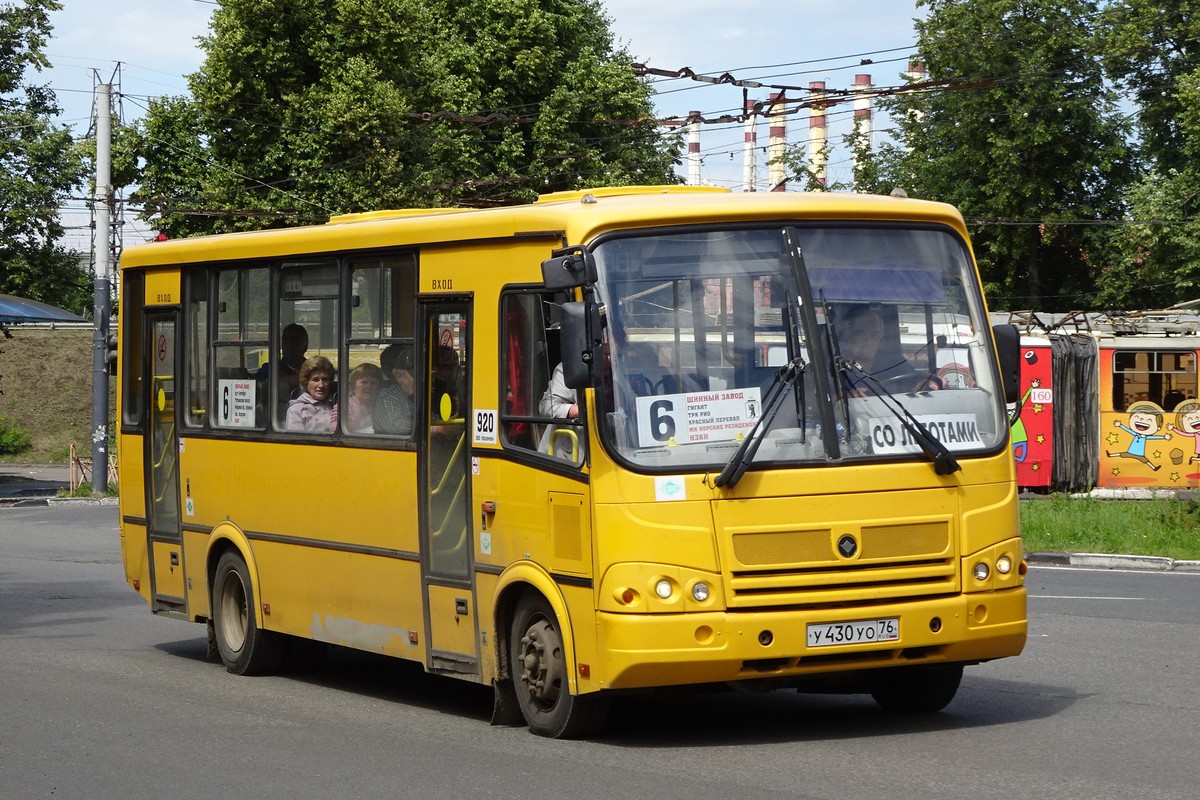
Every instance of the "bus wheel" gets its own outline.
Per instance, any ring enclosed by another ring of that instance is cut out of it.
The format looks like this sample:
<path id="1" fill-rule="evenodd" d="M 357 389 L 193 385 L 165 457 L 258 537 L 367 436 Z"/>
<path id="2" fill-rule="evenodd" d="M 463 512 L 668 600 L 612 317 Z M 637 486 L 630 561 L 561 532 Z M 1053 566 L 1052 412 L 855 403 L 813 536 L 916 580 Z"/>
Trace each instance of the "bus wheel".
<path id="1" fill-rule="evenodd" d="M 568 668 L 558 621 L 548 603 L 539 596 L 527 596 L 518 604 L 511 631 L 511 666 L 518 704 L 531 732 L 553 738 L 574 738 L 594 732 L 603 722 L 607 706 L 607 698 L 594 695 L 571 695 L 568 684 Z"/>
<path id="2" fill-rule="evenodd" d="M 881 672 L 872 685 L 871 694 L 875 701 L 886 711 L 900 713 L 930 713 L 942 710 L 953 700 L 960 685 L 963 669 L 961 665 L 944 667 L 911 667 Z"/>
<path id="3" fill-rule="evenodd" d="M 273 671 L 280 665 L 286 643 L 278 634 L 258 628 L 255 617 L 255 602 L 248 567 L 236 551 L 228 551 L 221 556 L 216 569 L 213 586 L 212 609 L 215 637 L 222 661 L 230 673 L 245 675 L 265 674 Z"/>

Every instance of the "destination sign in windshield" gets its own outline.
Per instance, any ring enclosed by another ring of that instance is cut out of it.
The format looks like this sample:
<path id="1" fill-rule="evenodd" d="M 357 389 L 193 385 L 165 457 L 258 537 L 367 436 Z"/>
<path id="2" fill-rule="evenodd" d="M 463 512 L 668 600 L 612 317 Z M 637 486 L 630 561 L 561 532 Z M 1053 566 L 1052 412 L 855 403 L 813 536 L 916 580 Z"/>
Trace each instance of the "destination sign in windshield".
<path id="1" fill-rule="evenodd" d="M 637 398 L 638 447 L 650 447 L 677 444 L 686 444 L 734 440 L 753 425 L 761 413 L 761 391 L 758 386 L 741 389 L 719 390 Z"/>

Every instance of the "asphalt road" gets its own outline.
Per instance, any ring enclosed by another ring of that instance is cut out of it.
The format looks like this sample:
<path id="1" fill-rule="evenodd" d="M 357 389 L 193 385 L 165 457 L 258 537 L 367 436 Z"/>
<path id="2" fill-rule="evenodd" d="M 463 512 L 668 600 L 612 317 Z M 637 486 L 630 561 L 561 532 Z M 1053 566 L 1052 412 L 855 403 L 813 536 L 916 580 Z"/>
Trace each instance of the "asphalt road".
<path id="1" fill-rule="evenodd" d="M 902 719 L 884 714 L 867 697 L 725 692 L 665 692 L 617 701 L 606 733 L 591 742 L 549 742 L 520 729 L 489 727 L 490 693 L 485 689 L 425 675 L 418 667 L 342 650 L 313 672 L 262 678 L 235 677 L 206 659 L 203 626 L 153 617 L 122 580 L 115 507 L 91 505 L 0 509 L 0 798 L 356 798 L 853 798 L 1157 798 L 1193 798 L 1200 794 L 1195 768 L 1200 728 L 1200 574 L 1035 568 L 1029 573 L 1031 634 L 1023 656 L 968 669 L 960 694 L 943 714 Z"/>

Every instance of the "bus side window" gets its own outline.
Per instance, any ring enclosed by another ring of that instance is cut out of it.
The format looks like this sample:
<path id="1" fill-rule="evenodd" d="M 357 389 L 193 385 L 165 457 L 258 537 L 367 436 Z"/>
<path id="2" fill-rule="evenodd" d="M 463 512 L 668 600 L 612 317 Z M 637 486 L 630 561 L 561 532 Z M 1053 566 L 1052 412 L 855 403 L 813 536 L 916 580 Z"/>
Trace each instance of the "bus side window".
<path id="1" fill-rule="evenodd" d="M 350 291 L 346 324 L 346 384 L 340 388 L 340 422 L 343 432 L 353 437 L 370 436 L 392 436 L 411 439 L 414 429 L 414 352 L 417 253 L 408 251 L 351 260 L 348 284 Z M 361 391 L 360 380 L 364 376 L 379 382 L 375 392 Z"/>
<path id="2" fill-rule="evenodd" d="M 186 425 L 193 427 L 203 427 L 206 422 L 209 398 L 209 334 L 208 271 L 198 270 L 185 275 L 184 365 L 186 385 L 181 397 L 186 399 L 184 420 Z"/>
<path id="3" fill-rule="evenodd" d="M 572 461 L 577 464 L 582 462 L 584 430 L 579 424 L 565 424 L 561 414 L 556 418 L 542 401 L 548 396 L 555 370 L 560 361 L 556 311 L 567 298 L 563 296 L 532 292 L 510 292 L 503 296 L 501 306 L 501 398 L 503 407 L 501 417 L 503 440 L 506 445 Z"/>
<path id="4" fill-rule="evenodd" d="M 215 326 L 211 333 L 211 345 L 213 353 L 213 396 L 209 423 L 212 427 L 242 429 L 262 429 L 266 424 L 265 406 L 266 398 L 260 391 L 254 376 L 268 353 L 268 298 L 269 277 L 266 267 L 224 269 L 217 273 L 213 303 L 215 307 Z"/>
<path id="5" fill-rule="evenodd" d="M 304 390 L 299 381 L 301 369 L 308 359 L 319 357 L 329 360 L 329 379 L 334 383 L 341 373 L 339 356 L 341 333 L 338 322 L 339 266 L 335 259 L 318 258 L 282 263 L 279 275 L 279 296 L 277 349 L 273 350 L 268 369 L 267 391 L 273 397 L 274 425 L 277 430 L 288 430 L 289 405 L 300 400 Z M 337 404 L 335 383 L 330 389 L 334 394 L 332 403 Z"/>

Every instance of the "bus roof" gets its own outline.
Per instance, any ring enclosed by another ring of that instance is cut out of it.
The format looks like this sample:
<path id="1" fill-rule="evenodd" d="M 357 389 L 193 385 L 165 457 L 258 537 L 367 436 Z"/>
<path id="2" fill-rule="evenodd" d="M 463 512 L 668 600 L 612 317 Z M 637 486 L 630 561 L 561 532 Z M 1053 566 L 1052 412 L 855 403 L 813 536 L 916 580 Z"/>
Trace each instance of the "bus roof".
<path id="1" fill-rule="evenodd" d="M 946 224 L 967 235 L 960 213 L 948 204 L 904 198 L 845 193 L 807 193 L 795 192 L 735 193 L 721 188 L 678 186 L 604 187 L 543 195 L 533 204 L 485 209 L 408 209 L 336 215 L 327 224 L 167 240 L 129 247 L 122 253 L 121 268 L 281 256 L 486 239 L 542 237 L 572 244 L 586 243 L 601 233 L 616 230 L 700 223 L 779 219 L 809 219 L 924 222 Z"/>

